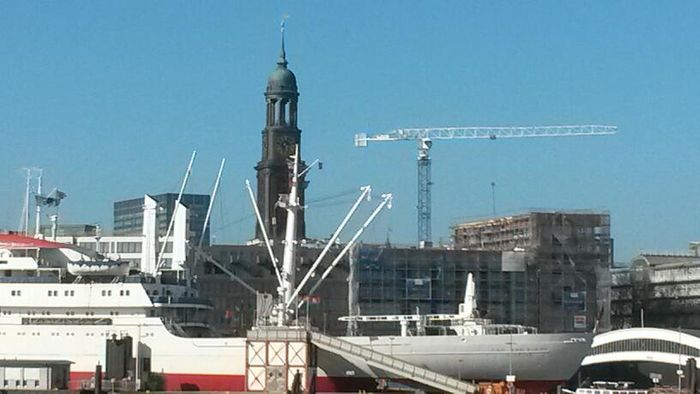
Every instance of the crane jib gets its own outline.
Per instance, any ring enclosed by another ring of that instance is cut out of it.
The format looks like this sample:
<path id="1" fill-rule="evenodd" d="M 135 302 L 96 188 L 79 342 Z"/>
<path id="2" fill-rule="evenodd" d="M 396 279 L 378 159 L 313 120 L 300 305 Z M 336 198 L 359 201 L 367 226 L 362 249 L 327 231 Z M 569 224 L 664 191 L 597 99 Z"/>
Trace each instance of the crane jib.
<path id="1" fill-rule="evenodd" d="M 366 133 L 359 133 L 355 135 L 355 147 L 367 147 L 369 142 L 414 140 L 418 142 L 418 192 L 417 213 L 418 241 L 420 246 L 431 247 L 431 162 L 429 153 L 433 140 L 468 139 L 487 139 L 491 140 L 517 138 L 557 137 L 590 136 L 611 135 L 617 133 L 617 127 L 608 125 L 565 125 L 561 126 L 496 127 L 456 127 L 434 128 L 411 128 L 395 129 L 385 133 L 370 135 Z"/>

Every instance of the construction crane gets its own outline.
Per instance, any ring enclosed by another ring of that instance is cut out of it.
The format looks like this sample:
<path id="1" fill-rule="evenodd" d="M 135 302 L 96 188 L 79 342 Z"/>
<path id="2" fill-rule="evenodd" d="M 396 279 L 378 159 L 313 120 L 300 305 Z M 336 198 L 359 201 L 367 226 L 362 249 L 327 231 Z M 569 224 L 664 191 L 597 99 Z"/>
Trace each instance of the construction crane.
<path id="1" fill-rule="evenodd" d="M 484 139 L 493 140 L 507 138 L 525 138 L 548 137 L 583 136 L 610 135 L 617 133 L 617 126 L 599 125 L 575 125 L 571 126 L 545 126 L 523 127 L 458 127 L 436 128 L 411 128 L 395 129 L 385 133 L 370 135 L 366 133 L 359 133 L 355 135 L 355 147 L 367 147 L 369 142 L 392 141 L 404 141 L 408 140 L 417 141 L 418 145 L 417 167 L 418 189 L 417 214 L 418 238 L 420 247 L 431 247 L 431 159 L 429 154 L 433 140 L 474 139 Z"/>

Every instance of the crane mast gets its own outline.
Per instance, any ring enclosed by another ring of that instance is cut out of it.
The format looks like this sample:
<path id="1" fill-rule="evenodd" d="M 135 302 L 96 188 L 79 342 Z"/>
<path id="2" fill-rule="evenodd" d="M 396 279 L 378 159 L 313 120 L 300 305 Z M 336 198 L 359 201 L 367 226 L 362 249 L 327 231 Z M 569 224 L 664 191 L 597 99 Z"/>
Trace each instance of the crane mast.
<path id="1" fill-rule="evenodd" d="M 432 242 L 431 217 L 431 191 L 432 187 L 430 150 L 433 140 L 474 139 L 484 139 L 493 140 L 507 138 L 530 138 L 611 135 L 617 132 L 617 126 L 601 125 L 571 125 L 567 126 L 537 126 L 515 127 L 455 127 L 433 128 L 409 128 L 395 129 L 385 133 L 370 135 L 366 133 L 359 133 L 355 135 L 355 147 L 367 147 L 369 142 L 394 141 L 403 141 L 412 140 L 418 142 L 417 171 L 418 186 L 417 213 L 418 242 L 421 247 L 430 247 Z"/>

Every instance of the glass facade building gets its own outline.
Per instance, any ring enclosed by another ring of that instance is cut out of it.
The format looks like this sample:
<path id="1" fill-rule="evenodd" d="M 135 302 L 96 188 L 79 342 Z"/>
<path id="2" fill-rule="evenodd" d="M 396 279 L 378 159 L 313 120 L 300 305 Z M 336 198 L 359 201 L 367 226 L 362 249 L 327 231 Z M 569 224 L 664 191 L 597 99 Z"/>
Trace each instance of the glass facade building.
<path id="1" fill-rule="evenodd" d="M 137 198 L 114 202 L 114 224 L 113 229 L 114 235 L 142 235 L 144 198 Z M 189 209 L 189 228 L 190 232 L 188 239 L 196 245 L 204 231 L 203 245 L 209 245 L 210 240 L 209 227 L 203 229 L 205 217 L 210 201 L 210 196 L 202 194 L 183 194 L 181 202 Z M 153 196 L 158 203 L 159 208 L 156 214 L 158 236 L 165 236 L 169 222 L 173 214 L 178 195 L 174 193 L 167 193 Z"/>

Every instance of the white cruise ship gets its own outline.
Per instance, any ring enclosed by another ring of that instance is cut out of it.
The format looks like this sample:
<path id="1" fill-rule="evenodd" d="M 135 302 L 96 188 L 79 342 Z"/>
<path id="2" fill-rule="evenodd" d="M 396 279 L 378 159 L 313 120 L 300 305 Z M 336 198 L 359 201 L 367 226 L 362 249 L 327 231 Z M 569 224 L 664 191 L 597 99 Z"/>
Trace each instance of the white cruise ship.
<path id="1" fill-rule="evenodd" d="M 165 276 L 157 278 L 140 274 L 116 276 L 116 272 L 125 266 L 113 261 L 96 261 L 90 254 L 70 245 L 46 241 L 13 234 L 0 234 L 0 297 L 3 301 L 0 307 L 0 360 L 70 361 L 69 389 L 78 389 L 81 383 L 93 377 L 96 364 L 105 365 L 105 343 L 108 338 L 131 336 L 137 344 L 133 353 L 136 365 L 133 380 L 145 382 L 151 371 L 161 376 L 164 390 L 198 389 L 203 390 L 243 390 L 244 383 L 245 338 L 215 338 L 193 337 L 203 332 L 206 312 L 212 308 L 208 301 L 198 298 L 197 291 L 181 280 L 167 280 Z M 31 380 L 21 386 L 33 387 Z"/>

